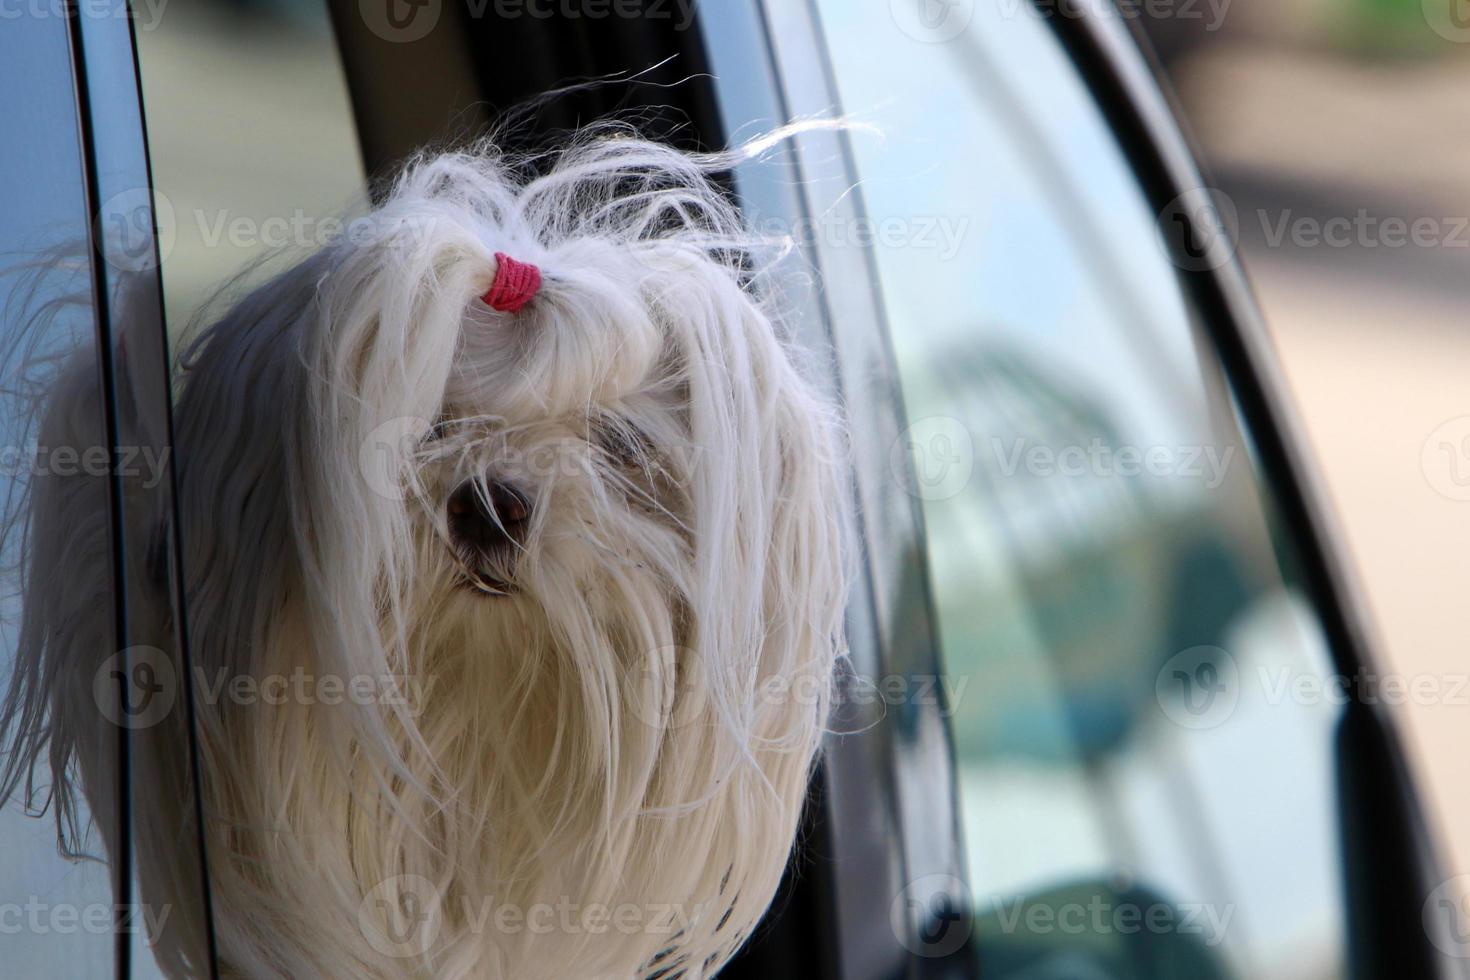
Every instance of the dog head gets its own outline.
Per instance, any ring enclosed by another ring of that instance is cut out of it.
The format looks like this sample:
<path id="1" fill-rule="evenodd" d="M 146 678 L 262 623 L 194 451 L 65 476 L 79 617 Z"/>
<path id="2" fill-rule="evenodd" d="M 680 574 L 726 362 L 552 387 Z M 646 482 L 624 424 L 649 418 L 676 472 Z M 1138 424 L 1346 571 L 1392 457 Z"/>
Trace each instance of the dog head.
<path id="1" fill-rule="evenodd" d="M 715 971 L 747 937 L 773 896 L 792 843 L 824 724 L 847 587 L 843 468 L 834 407 L 805 376 L 756 287 L 772 258 L 771 243 L 751 235 L 709 175 L 735 158 L 695 156 L 598 128 L 540 167 L 503 158 L 491 146 L 416 160 L 347 235 L 236 299 L 184 349 L 175 386 L 175 482 L 202 799 L 215 929 L 226 970 L 252 976 L 698 977 Z M 113 840 L 116 738 L 91 681 L 119 656 L 104 581 L 111 566 L 105 472 L 40 476 L 6 518 L 7 532 L 31 540 L 14 674 L 0 717 L 9 752 L 0 788 L 28 787 L 36 760 L 49 759 L 63 849 L 76 851 L 79 791 L 93 806 L 108 853 L 132 846 L 145 902 L 191 908 L 157 955 L 171 974 L 204 970 L 183 935 L 203 928 L 176 848 L 196 827 L 188 786 L 133 800 L 133 840 Z M 155 629 L 165 649 L 180 626 L 171 595 L 172 520 L 136 494 L 124 512 L 131 548 L 130 643 Z M 67 358 L 35 410 L 49 442 L 100 448 L 94 353 Z M 136 766 L 182 779 L 190 769 L 182 714 L 128 735 Z M 540 281 L 506 300 L 503 275 L 535 266 Z M 129 363 L 120 354 L 119 418 L 131 420 Z"/>
<path id="2" fill-rule="evenodd" d="M 846 589 L 841 446 L 832 406 L 809 380 L 753 286 L 770 260 L 769 243 L 751 236 L 707 172 L 720 163 L 617 134 L 585 135 L 535 176 L 485 148 L 416 161 L 348 236 L 238 300 L 185 354 L 176 414 L 179 494 L 194 664 L 204 673 L 392 679 L 370 703 L 242 705 L 198 697 L 216 926 L 230 964 L 253 975 L 620 976 L 714 971 L 742 943 L 771 900 L 791 846 L 825 719 Z M 629 905 L 640 910 L 630 929 L 497 929 L 497 911 L 571 907 L 578 914 Z M 541 285 L 513 311 L 488 303 L 504 258 L 537 267 Z"/>

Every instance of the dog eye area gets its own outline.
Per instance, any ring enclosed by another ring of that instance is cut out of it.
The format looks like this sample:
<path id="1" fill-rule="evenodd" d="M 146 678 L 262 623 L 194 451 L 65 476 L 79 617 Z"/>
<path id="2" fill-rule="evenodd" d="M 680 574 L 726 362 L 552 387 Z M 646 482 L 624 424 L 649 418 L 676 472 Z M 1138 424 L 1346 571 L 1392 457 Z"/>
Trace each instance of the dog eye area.
<path id="1" fill-rule="evenodd" d="M 609 414 L 589 417 L 590 441 L 621 465 L 641 465 L 647 461 L 651 452 L 651 444 L 649 438 L 633 424 L 621 418 Z"/>
<path id="2" fill-rule="evenodd" d="M 449 496 L 446 507 L 449 534 L 469 585 L 487 594 L 506 595 L 515 592 L 510 580 L 517 555 L 525 541 L 533 509 L 531 500 L 523 491 L 505 482 L 474 479 L 460 484 Z"/>

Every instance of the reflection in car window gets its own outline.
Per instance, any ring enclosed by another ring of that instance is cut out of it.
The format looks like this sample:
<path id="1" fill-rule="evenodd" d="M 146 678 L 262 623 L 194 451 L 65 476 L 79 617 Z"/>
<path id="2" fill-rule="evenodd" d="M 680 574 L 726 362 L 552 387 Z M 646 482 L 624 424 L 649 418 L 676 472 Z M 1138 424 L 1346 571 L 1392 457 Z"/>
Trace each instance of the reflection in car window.
<path id="1" fill-rule="evenodd" d="M 114 971 L 114 900 L 109 859 L 118 844 L 118 729 L 104 720 L 92 684 L 115 645 L 108 528 L 107 467 L 88 257 L 88 226 L 66 18 L 39 9 L 7 20 L 0 32 L 0 137 L 7 149 L 0 156 L 0 412 L 0 718 L 0 971 L 9 976 L 107 977 Z"/>
<path id="2" fill-rule="evenodd" d="M 1329 699 L 1291 697 L 1294 681 L 1323 679 L 1330 663 L 1316 616 L 1292 581 L 1288 548 L 1273 535 L 1270 504 L 1217 362 L 1193 324 L 1130 170 L 1045 23 L 1025 5 L 973 4 L 973 21 L 958 34 L 880 16 L 844 0 L 820 0 L 843 111 L 882 130 L 882 140 L 854 133 L 853 148 L 911 427 L 906 434 L 927 529 L 929 565 L 949 682 L 978 955 L 991 976 L 1329 977 L 1343 975 L 1343 916 L 1331 745 L 1339 710 Z"/>

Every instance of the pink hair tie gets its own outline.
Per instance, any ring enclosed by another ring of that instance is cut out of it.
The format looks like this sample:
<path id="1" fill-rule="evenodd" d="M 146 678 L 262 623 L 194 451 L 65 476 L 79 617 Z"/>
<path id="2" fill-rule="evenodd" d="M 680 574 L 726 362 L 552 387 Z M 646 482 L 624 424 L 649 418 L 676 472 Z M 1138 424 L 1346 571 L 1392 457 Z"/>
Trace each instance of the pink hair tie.
<path id="1" fill-rule="evenodd" d="M 497 252 L 495 256 L 497 267 L 491 287 L 481 298 L 491 308 L 501 312 L 516 313 L 537 294 L 542 282 L 541 272 L 535 264 L 520 262 L 503 253 Z"/>

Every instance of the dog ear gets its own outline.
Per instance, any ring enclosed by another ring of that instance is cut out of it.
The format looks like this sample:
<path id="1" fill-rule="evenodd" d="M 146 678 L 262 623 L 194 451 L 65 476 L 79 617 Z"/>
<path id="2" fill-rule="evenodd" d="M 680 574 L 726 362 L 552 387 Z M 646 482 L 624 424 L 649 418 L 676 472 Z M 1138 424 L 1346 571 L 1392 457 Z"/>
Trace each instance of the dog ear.
<path id="1" fill-rule="evenodd" d="M 352 225 L 347 238 L 296 264 L 238 300 L 185 351 L 176 414 L 180 494 L 193 649 L 201 669 L 255 677 L 265 668 L 347 678 L 400 677 L 408 673 L 406 600 L 416 574 L 412 516 L 428 502 L 416 480 L 416 453 L 438 417 L 469 308 L 488 287 L 496 265 L 472 210 L 429 193 L 404 193 Z M 313 736 L 333 744 L 346 766 L 349 753 L 359 753 L 382 779 L 421 779 L 404 765 L 404 738 L 425 757 L 409 707 L 395 700 L 387 705 L 345 705 Z M 239 771 L 243 756 L 222 718 L 211 720 L 219 767 Z M 262 665 L 264 655 L 287 661 Z"/>
<path id="2" fill-rule="evenodd" d="M 177 844 L 197 833 L 182 686 L 184 668 L 173 656 L 176 622 L 170 595 L 168 526 L 158 509 L 167 505 L 165 433 L 149 429 L 159 417 L 141 409 L 140 398 L 161 405 L 168 391 L 161 348 L 148 357 L 146 343 L 157 343 L 157 311 L 144 306 L 156 294 L 151 279 L 113 269 L 112 322 L 120 332 L 112 348 L 112 398 L 106 403 L 90 286 L 68 290 L 68 271 L 89 268 L 69 252 L 49 255 L 34 269 L 39 282 L 27 294 L 46 301 L 9 322 L 0 356 L 5 391 L 0 423 L 13 456 L 0 524 L 0 549 L 19 629 L 4 638 L 14 644 L 4 701 L 0 705 L 0 800 L 15 799 L 34 816 L 52 807 L 60 852 L 71 859 L 100 858 L 116 863 L 131 849 L 134 878 L 147 908 L 175 910 L 153 922 L 148 942 L 161 966 L 180 975 L 203 956 L 199 867 L 178 859 Z M 149 792 L 122 792 L 119 758 L 126 750 L 131 781 Z M 123 839 L 120 799 L 130 812 L 132 833 Z"/>
<path id="3" fill-rule="evenodd" d="M 94 823 L 109 853 L 115 849 L 118 731 L 103 720 L 90 685 L 100 666 L 117 651 L 113 597 L 108 456 L 90 282 L 81 279 L 89 267 L 83 246 L 63 246 L 29 264 L 5 269 L 5 334 L 0 353 L 0 421 L 7 458 L 6 487 L 0 502 L 0 560 L 7 599 L 3 639 L 12 649 L 0 718 L 0 803 L 18 797 L 23 808 L 36 816 L 52 806 L 60 853 L 76 859 L 97 846 L 87 835 Z"/>
<path id="4" fill-rule="evenodd" d="M 845 490 L 841 433 L 833 409 L 798 369 L 794 356 L 778 339 L 774 319 L 727 267 L 695 251 L 661 252 L 647 259 L 643 290 L 656 320 L 667 327 L 687 400 L 688 440 L 698 451 L 685 470 L 694 551 L 685 662 L 679 665 L 678 695 L 698 714 L 667 734 L 660 759 L 660 793 L 665 804 L 709 803 L 704 831 L 711 839 L 700 880 L 689 891 L 717 903 L 725 914 L 691 923 L 679 947 L 720 961 L 743 942 L 774 896 L 785 862 L 773 859 L 773 847 L 782 857 L 795 838 L 812 762 L 825 729 L 848 583 Z"/>
<path id="5" fill-rule="evenodd" d="M 285 676 L 379 680 L 407 675 L 404 602 L 414 575 L 410 516 L 420 506 L 413 459 L 440 408 L 467 306 L 486 286 L 488 253 L 467 227 L 435 220 L 434 208 L 396 208 L 391 204 L 345 240 L 284 271 L 238 300 L 192 342 L 182 358 L 175 417 L 180 515 L 194 668 L 208 681 Z M 381 801 L 434 799 L 423 765 L 411 771 L 407 758 L 433 759 L 419 741 L 412 705 L 398 698 L 364 703 L 346 700 L 325 710 L 274 710 L 258 703 L 236 705 L 227 697 L 199 699 L 199 741 L 209 809 L 222 818 L 211 825 L 211 873 L 221 948 L 233 966 L 250 975 L 315 973 L 321 962 L 355 963 L 361 941 L 358 924 L 302 881 L 269 865 L 304 866 L 354 844 L 345 831 L 321 840 L 321 824 L 298 818 L 288 834 L 272 823 L 285 801 L 309 800 L 326 821 L 347 812 L 351 773 L 368 773 L 382 785 Z M 289 900 L 320 907 L 323 917 L 290 941 L 267 938 L 257 911 Z M 307 947 L 321 958 L 306 963 Z"/>
<path id="6" fill-rule="evenodd" d="M 21 614 L 9 687 L 0 717 L 7 748 L 0 799 L 22 789 L 27 809 L 54 805 L 60 851 L 71 857 L 85 856 L 88 811 L 109 853 L 115 853 L 117 751 L 122 731 L 103 717 L 93 693 L 93 680 L 110 656 L 117 653 L 107 456 L 95 350 L 89 347 L 65 359 L 49 386 L 34 433 L 17 445 L 75 449 L 84 460 L 102 452 L 102 473 L 58 473 L 40 465 L 16 477 L 8 495 L 5 535 L 6 555 L 17 562 Z M 51 780 L 41 797 L 33 782 L 35 766 L 49 764 Z"/>
<path id="7" fill-rule="evenodd" d="M 734 673 L 726 679 L 732 690 L 747 691 L 772 674 L 790 678 L 792 669 L 827 678 L 831 664 L 809 663 L 818 653 L 793 638 L 819 639 L 835 651 L 847 585 L 845 466 L 841 427 L 834 409 L 802 371 L 798 357 L 778 337 L 774 317 L 724 266 L 692 253 L 670 265 L 666 258 L 644 282 L 650 304 L 675 341 L 687 408 L 690 445 L 699 449 L 686 473 L 696 542 L 694 607 L 709 611 L 700 630 L 709 651 L 732 651 L 721 659 Z M 724 704 L 727 720 L 748 736 L 769 723 L 761 700 L 747 699 Z M 812 716 L 820 716 L 824 705 L 812 705 Z"/>

